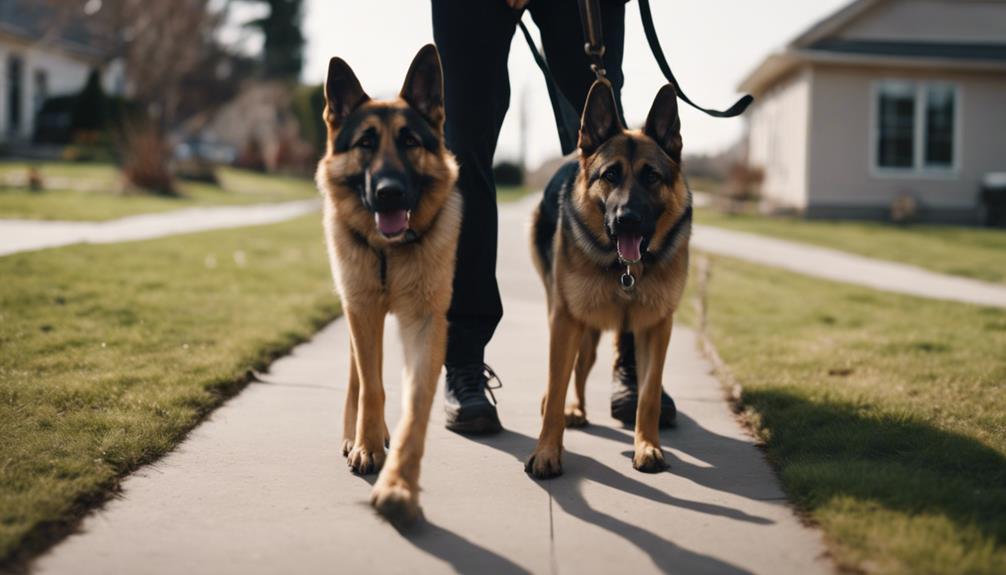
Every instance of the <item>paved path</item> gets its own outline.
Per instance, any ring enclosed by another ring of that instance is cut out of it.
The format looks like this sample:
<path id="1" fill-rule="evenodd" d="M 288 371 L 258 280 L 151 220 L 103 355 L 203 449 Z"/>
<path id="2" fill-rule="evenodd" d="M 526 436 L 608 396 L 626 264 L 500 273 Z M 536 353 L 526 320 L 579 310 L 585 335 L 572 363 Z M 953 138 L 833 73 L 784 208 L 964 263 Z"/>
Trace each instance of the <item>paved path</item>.
<path id="1" fill-rule="evenodd" d="M 836 250 L 709 226 L 696 225 L 691 246 L 708 252 L 742 259 L 756 263 L 830 280 L 861 285 L 871 288 L 922 297 L 1006 308 L 1006 286 L 933 272 L 913 266 L 890 261 L 870 258 Z"/>
<path id="2" fill-rule="evenodd" d="M 217 229 L 259 225 L 283 221 L 320 209 L 320 200 L 311 199 L 298 201 L 235 206 L 189 208 L 159 213 L 138 215 L 102 222 L 39 221 L 23 220 L 0 220 L 0 256 L 16 253 L 64 246 L 79 243 L 112 243 L 148 239 L 172 235 Z"/>
<path id="3" fill-rule="evenodd" d="M 499 275 L 507 312 L 487 356 L 506 383 L 497 395 L 506 433 L 477 441 L 446 432 L 440 397 L 434 407 L 422 480 L 427 525 L 402 535 L 376 517 L 366 504 L 372 480 L 352 476 L 340 453 L 341 412 L 346 383 L 348 338 L 344 322 L 337 321 L 273 366 L 264 383 L 255 383 L 212 415 L 173 453 L 125 481 L 123 495 L 86 520 L 81 530 L 34 564 L 36 572 L 51 574 L 144 573 L 448 573 L 727 573 L 806 574 L 830 571 L 818 533 L 802 526 L 791 512 L 763 455 L 739 428 L 708 365 L 697 353 L 694 334 L 681 327 L 674 334 L 665 382 L 681 407 L 680 426 L 661 435 L 672 471 L 655 475 L 640 474 L 631 468 L 631 435 L 606 414 L 611 341 L 602 342 L 599 362 L 588 386 L 591 427 L 566 434 L 565 476 L 548 482 L 535 482 L 522 472 L 523 461 L 533 448 L 539 425 L 538 407 L 544 383 L 547 333 L 543 294 L 527 255 L 528 201 L 502 209 Z M 395 330 L 389 326 L 386 347 L 389 422 L 399 419 L 401 362 Z"/>

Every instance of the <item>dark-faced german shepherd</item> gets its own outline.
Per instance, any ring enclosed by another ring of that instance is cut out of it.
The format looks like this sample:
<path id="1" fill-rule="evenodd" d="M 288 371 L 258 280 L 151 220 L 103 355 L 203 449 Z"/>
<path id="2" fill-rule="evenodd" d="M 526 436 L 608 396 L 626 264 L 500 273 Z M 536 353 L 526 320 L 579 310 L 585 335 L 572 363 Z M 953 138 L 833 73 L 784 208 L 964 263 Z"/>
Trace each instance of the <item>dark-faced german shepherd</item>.
<path id="1" fill-rule="evenodd" d="M 561 475 L 562 438 L 567 417 L 571 424 L 585 421 L 584 388 L 602 329 L 634 334 L 640 392 L 635 428 L 633 466 L 640 471 L 654 472 L 665 468 L 658 433 L 662 374 L 675 311 L 686 283 L 691 225 L 691 196 L 681 172 L 682 144 L 675 91 L 669 84 L 659 91 L 642 131 L 628 131 L 623 128 L 609 84 L 597 81 L 588 93 L 579 134 L 579 160 L 562 167 L 549 184 L 532 221 L 532 256 L 547 291 L 550 325 L 548 387 L 542 406 L 544 421 L 538 444 L 525 469 L 537 479 Z M 576 399 L 563 416 L 566 392 L 575 363 Z"/>
<path id="2" fill-rule="evenodd" d="M 324 222 L 331 265 L 351 334 L 351 365 L 345 410 L 343 452 L 353 472 L 365 475 L 383 469 L 373 489 L 371 503 L 381 514 L 396 523 L 409 523 L 420 515 L 418 477 L 432 401 L 445 356 L 447 326 L 446 315 L 451 298 L 456 248 L 462 215 L 461 196 L 455 188 L 457 165 L 444 144 L 443 80 L 439 56 L 435 46 L 427 45 L 415 56 L 397 100 L 371 101 L 348 65 L 340 58 L 331 59 L 325 89 L 326 105 L 324 117 L 328 130 L 327 153 L 319 164 L 316 179 L 324 198 Z M 387 429 L 384 418 L 384 392 L 382 380 L 382 345 L 384 320 L 389 312 L 398 316 L 405 357 L 405 382 L 402 419 L 391 440 L 390 452 L 385 463 Z"/>

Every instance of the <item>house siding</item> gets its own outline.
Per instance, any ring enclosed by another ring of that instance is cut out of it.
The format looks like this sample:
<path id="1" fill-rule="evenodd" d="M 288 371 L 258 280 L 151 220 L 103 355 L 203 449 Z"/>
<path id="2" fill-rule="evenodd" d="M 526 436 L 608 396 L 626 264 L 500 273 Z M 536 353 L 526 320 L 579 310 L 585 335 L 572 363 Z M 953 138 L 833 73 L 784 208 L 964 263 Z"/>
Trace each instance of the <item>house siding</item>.
<path id="1" fill-rule="evenodd" d="M 1002 103 L 1006 101 L 1006 79 L 999 75 L 925 70 L 817 66 L 814 71 L 811 98 L 813 102 L 809 145 L 807 214 L 813 216 L 836 216 L 884 217 L 893 200 L 902 195 L 910 195 L 918 201 L 924 218 L 939 221 L 976 221 L 978 217 L 978 196 L 982 178 L 986 173 L 1006 170 L 1006 115 L 1002 111 Z M 877 82 L 890 79 L 924 82 L 944 82 L 958 86 L 957 136 L 955 148 L 957 163 L 955 169 L 941 172 L 919 170 L 909 173 L 894 173 L 875 170 L 873 157 L 874 87 Z"/>
<path id="2" fill-rule="evenodd" d="M 807 69 L 790 76 L 761 97 L 756 106 L 750 111 L 749 130 L 749 163 L 764 170 L 762 196 L 769 203 L 777 208 L 803 210 L 807 203 L 807 190 L 808 126 L 812 77 L 811 70 Z"/>
<path id="3" fill-rule="evenodd" d="M 894 0 L 883 2 L 865 13 L 835 37 L 845 40 L 915 41 L 952 43 L 962 41 L 977 43 L 984 42 L 1002 44 L 1006 31 L 1006 2 L 999 0 Z"/>

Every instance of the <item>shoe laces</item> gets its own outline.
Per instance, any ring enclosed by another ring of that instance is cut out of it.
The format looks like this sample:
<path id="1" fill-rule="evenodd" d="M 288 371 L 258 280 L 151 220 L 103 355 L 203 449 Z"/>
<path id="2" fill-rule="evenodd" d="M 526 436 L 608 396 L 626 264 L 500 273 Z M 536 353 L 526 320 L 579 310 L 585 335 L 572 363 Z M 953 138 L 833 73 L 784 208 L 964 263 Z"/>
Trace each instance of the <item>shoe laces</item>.
<path id="1" fill-rule="evenodd" d="M 484 394 L 483 390 L 488 392 L 493 404 L 498 404 L 493 391 L 503 386 L 501 379 L 487 363 L 472 364 L 451 368 L 454 391 L 460 398 Z"/>

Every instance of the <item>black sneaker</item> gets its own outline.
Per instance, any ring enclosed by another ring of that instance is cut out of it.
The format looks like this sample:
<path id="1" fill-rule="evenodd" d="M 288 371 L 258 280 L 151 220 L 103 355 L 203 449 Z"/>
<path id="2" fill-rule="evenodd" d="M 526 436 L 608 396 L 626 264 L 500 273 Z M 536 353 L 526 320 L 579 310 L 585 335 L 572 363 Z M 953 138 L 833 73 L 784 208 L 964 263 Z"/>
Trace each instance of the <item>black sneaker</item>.
<path id="1" fill-rule="evenodd" d="M 483 363 L 448 366 L 446 375 L 445 408 L 447 415 L 446 428 L 460 434 L 479 435 L 494 434 L 502 430 L 496 407 L 496 402 L 492 390 L 502 388 L 502 382 L 489 366 Z M 495 380 L 497 385 L 490 385 L 490 380 Z M 486 395 L 487 391 L 492 403 Z"/>
<path id="2" fill-rule="evenodd" d="M 628 334 L 619 334 L 616 357 L 613 373 L 613 390 L 611 398 L 611 416 L 627 426 L 633 426 L 635 422 L 638 403 L 638 392 L 637 375 L 635 367 L 633 337 Z M 659 429 L 673 427 L 676 422 L 676 406 L 673 399 L 661 388 Z"/>

